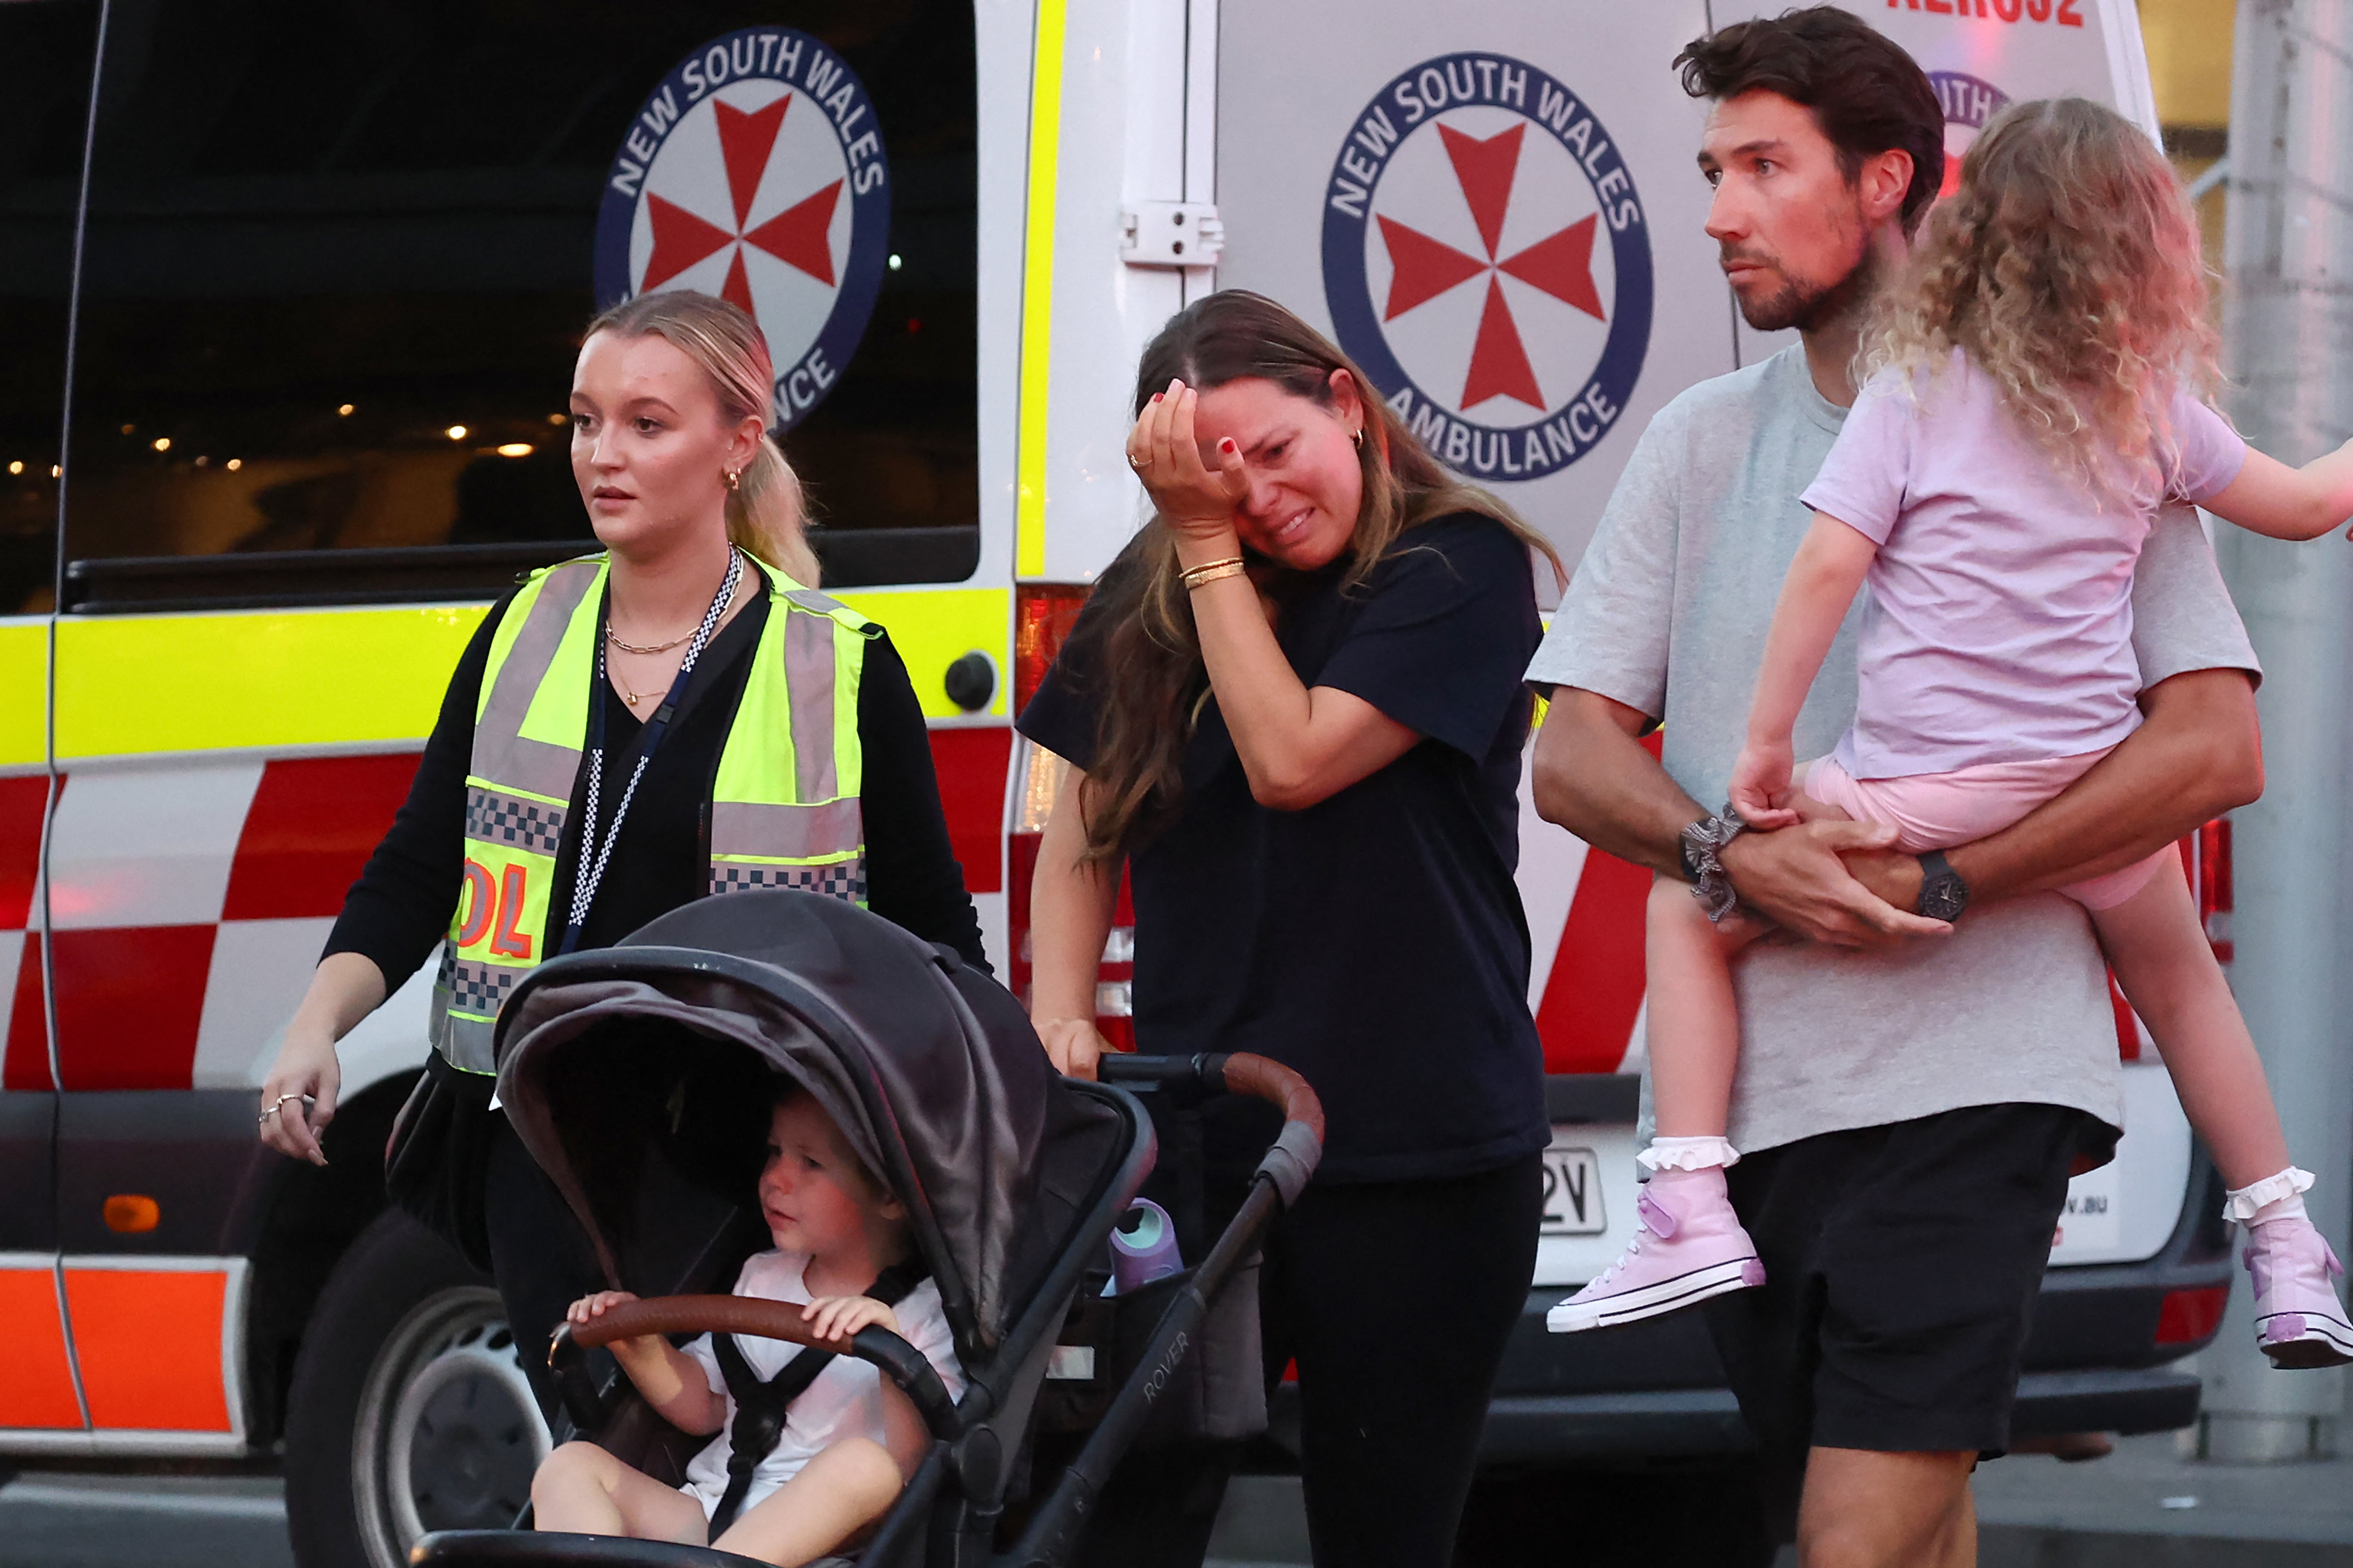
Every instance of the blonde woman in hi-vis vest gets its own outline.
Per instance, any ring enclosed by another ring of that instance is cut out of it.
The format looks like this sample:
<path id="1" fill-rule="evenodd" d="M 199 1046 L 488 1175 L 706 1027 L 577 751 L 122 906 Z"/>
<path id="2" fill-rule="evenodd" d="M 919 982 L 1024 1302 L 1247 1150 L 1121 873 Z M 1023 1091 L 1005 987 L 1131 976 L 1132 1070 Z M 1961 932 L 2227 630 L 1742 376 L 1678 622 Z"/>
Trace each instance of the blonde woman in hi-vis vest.
<path id="1" fill-rule="evenodd" d="M 772 885 L 811 889 L 857 901 L 984 966 L 978 922 L 948 838 L 923 716 L 905 668 L 881 627 L 818 593 L 797 478 L 767 432 L 774 417 L 771 355 L 754 321 L 734 305 L 695 292 L 641 295 L 598 316 L 584 338 L 570 392 L 573 471 L 602 552 L 536 573 L 488 616 L 459 660 L 407 800 L 348 898 L 257 1107 L 262 1141 L 320 1165 L 340 1083 L 335 1044 L 439 948 L 427 1071 L 396 1125 L 385 1170 L 394 1200 L 493 1272 L 520 1342 L 542 1347 L 569 1302 L 603 1283 L 571 1215 L 491 1105 L 491 1031 L 501 1002 L 529 967 L 552 953 L 611 944 L 658 915 L 703 895 Z M 524 1353 L 523 1365 L 542 1379 L 543 1357 Z"/>

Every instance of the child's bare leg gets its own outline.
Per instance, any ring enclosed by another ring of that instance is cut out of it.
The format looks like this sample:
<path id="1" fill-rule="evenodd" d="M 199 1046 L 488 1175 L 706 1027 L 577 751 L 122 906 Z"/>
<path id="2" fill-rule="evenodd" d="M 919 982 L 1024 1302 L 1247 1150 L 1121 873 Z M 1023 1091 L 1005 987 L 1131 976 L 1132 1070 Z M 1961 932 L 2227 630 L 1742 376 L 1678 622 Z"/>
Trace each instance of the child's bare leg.
<path id="1" fill-rule="evenodd" d="M 790 1481 L 744 1514 L 713 1545 L 717 1548 L 789 1568 L 796 1568 L 837 1549 L 887 1513 L 906 1482 L 887 1449 L 861 1436 L 833 1442 L 815 1456 Z"/>
<path id="2" fill-rule="evenodd" d="M 1737 1050 L 1738 1020 L 1730 972 L 1733 954 L 1766 927 L 1735 917 L 1715 924 L 1682 882 L 1662 878 L 1652 885 L 1646 913 L 1648 1042 L 1657 1131 L 1638 1160 L 1652 1173 L 1636 1204 L 1637 1230 L 1618 1259 L 1546 1314 L 1553 1332 L 1571 1332 L 1637 1321 L 1692 1305 L 1708 1297 L 1764 1283 L 1764 1268 L 1731 1203 L 1725 1172 L 1739 1156 L 1725 1137 Z"/>
<path id="3" fill-rule="evenodd" d="M 1663 877 L 1654 882 L 1647 907 L 1646 953 L 1648 989 L 1647 1033 L 1658 1134 L 1669 1138 L 1723 1138 L 1727 1127 L 1729 1101 L 1737 1057 L 1738 1023 L 1730 970 L 1732 959 L 1767 928 L 1736 914 L 1722 922 L 1712 922 L 1686 886 Z M 1799 794 L 1789 804 L 1807 820 L 1844 819 L 1846 814 Z"/>
<path id="4" fill-rule="evenodd" d="M 2126 902 L 2091 914 L 2119 984 L 2155 1037 L 2185 1110 L 2231 1188 L 2245 1188 L 2288 1167 L 2289 1153 L 2259 1056 L 2200 926 L 2179 864 L 2169 858 L 2162 870 Z"/>
<path id="5" fill-rule="evenodd" d="M 1726 1131 L 1730 1096 L 1737 1058 L 1738 1022 L 1731 975 L 1731 957 L 1755 935 L 1745 923 L 1729 933 L 1710 919 L 1686 886 L 1672 879 L 1660 878 L 1650 893 L 1646 919 L 1647 1037 L 1658 1134 L 1673 1138 L 1723 1138 Z"/>
<path id="6" fill-rule="evenodd" d="M 1737 911 L 1715 922 L 1682 882 L 1662 877 L 1654 882 L 1646 906 L 1647 1038 L 1657 1131 L 1638 1160 L 1653 1173 L 1637 1202 L 1638 1229 L 1624 1253 L 1582 1289 L 1547 1311 L 1547 1327 L 1553 1332 L 1572 1332 L 1636 1321 L 1689 1306 L 1712 1296 L 1764 1284 L 1766 1270 L 1731 1202 L 1725 1172 L 1739 1157 L 1726 1137 L 1738 1047 L 1738 1016 L 1730 967 L 1738 952 L 1771 928 Z M 1800 795 L 1790 803 L 1801 812 L 1829 813 Z"/>
<path id="7" fill-rule="evenodd" d="M 534 1523 L 537 1530 L 622 1536 L 693 1545 L 704 1545 L 708 1528 L 697 1500 L 651 1479 L 590 1443 L 575 1440 L 556 1449 L 534 1474 L 532 1490 Z"/>

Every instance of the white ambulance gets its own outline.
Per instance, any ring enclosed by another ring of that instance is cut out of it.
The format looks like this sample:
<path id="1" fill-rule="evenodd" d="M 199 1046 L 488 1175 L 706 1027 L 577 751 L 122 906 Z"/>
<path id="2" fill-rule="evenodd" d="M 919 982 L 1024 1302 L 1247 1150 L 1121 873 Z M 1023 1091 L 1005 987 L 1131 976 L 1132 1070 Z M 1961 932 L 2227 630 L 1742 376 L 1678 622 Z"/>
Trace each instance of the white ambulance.
<path id="1" fill-rule="evenodd" d="M 1025 986 L 1027 882 L 1058 765 L 1009 729 L 1087 589 L 1141 516 L 1121 442 L 1136 353 L 1171 311 L 1217 286 L 1269 292 L 1336 336 L 1448 463 L 1505 495 L 1575 560 L 1642 424 L 1678 390 L 1777 348 L 1740 326 L 1701 227 L 1708 193 L 1693 163 L 1703 118 L 1669 68 L 1685 40 L 1764 8 L 1742 0 L 1493 0 L 1444 7 L 1316 0 L 873 0 L 872 4 L 428 6 L 9 0 L 0 13 L 0 995 L 8 1007 L 0 1086 L 0 1455 L 283 1458 L 297 1554 L 307 1568 L 394 1568 L 420 1531 L 511 1519 L 546 1443 L 488 1281 L 381 1203 L 380 1149 L 424 1053 L 422 976 L 352 1036 L 324 1172 L 259 1150 L 254 1093 L 347 888 L 402 797 L 457 650 L 514 573 L 571 552 L 586 533 L 565 462 L 564 394 L 576 331 L 596 304 L 650 288 L 701 287 L 752 307 L 776 346 L 785 443 L 816 498 L 828 587 L 891 628 L 929 714 L 952 833 L 1000 973 Z M 1584 847 L 1525 813 L 1522 875 L 1556 1136 L 1539 1263 L 1487 1435 L 1495 1471 L 1737 1462 L 1747 1437 L 1695 1320 L 1565 1341 L 1542 1334 L 1542 1311 L 1618 1252 L 1631 1229 L 1643 874 Z M 2207 1165 L 2120 1008 L 2131 1129 L 2116 1164 L 2078 1181 L 2028 1358 L 2021 1431 L 2166 1427 L 2191 1419 L 2196 1381 L 2163 1365 L 2211 1336 L 2229 1279 Z M 2154 124 L 2134 8 L 2121 0 L 1850 0 L 1914 52 L 1939 84 L 1955 150 L 2006 100 L 2082 91 Z M 2188 847 L 2214 920 L 2228 920 L 2227 829 Z M 1121 1028 L 1133 931 L 1106 948 L 1099 1008 Z M 1466 177 L 1448 137 L 1491 150 Z"/>

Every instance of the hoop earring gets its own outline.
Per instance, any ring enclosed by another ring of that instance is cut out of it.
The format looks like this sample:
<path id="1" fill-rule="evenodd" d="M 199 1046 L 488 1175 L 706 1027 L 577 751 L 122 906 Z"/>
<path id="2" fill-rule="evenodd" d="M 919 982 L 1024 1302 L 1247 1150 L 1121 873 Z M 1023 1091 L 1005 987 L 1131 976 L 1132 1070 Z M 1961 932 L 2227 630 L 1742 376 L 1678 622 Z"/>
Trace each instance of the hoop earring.
<path id="1" fill-rule="evenodd" d="M 741 468 L 730 468 L 723 471 L 723 483 L 730 491 L 737 491 L 740 488 Z"/>
<path id="2" fill-rule="evenodd" d="M 1352 433 L 1352 443 L 1357 449 L 1361 450 L 1364 445 L 1365 432 L 1364 427 L 1360 426 Z"/>

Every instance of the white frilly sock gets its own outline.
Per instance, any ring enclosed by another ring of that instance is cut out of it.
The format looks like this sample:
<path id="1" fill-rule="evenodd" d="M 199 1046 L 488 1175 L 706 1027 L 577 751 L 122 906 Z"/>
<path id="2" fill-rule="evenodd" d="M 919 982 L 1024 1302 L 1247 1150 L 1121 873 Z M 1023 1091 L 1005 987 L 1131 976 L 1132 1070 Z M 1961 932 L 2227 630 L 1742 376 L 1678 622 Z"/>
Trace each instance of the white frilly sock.
<path id="1" fill-rule="evenodd" d="M 1649 1147 L 1637 1155 L 1638 1163 L 1651 1171 L 1697 1170 L 1728 1167 L 1737 1163 L 1740 1156 L 1727 1140 L 1715 1136 L 1687 1137 L 1653 1136 Z"/>
<path id="2" fill-rule="evenodd" d="M 2314 1185 L 2315 1175 L 2292 1165 L 2283 1171 L 2246 1187 L 2229 1191 L 2222 1215 L 2226 1218 L 2253 1226 L 2282 1219 L 2306 1217 L 2302 1194 Z"/>

